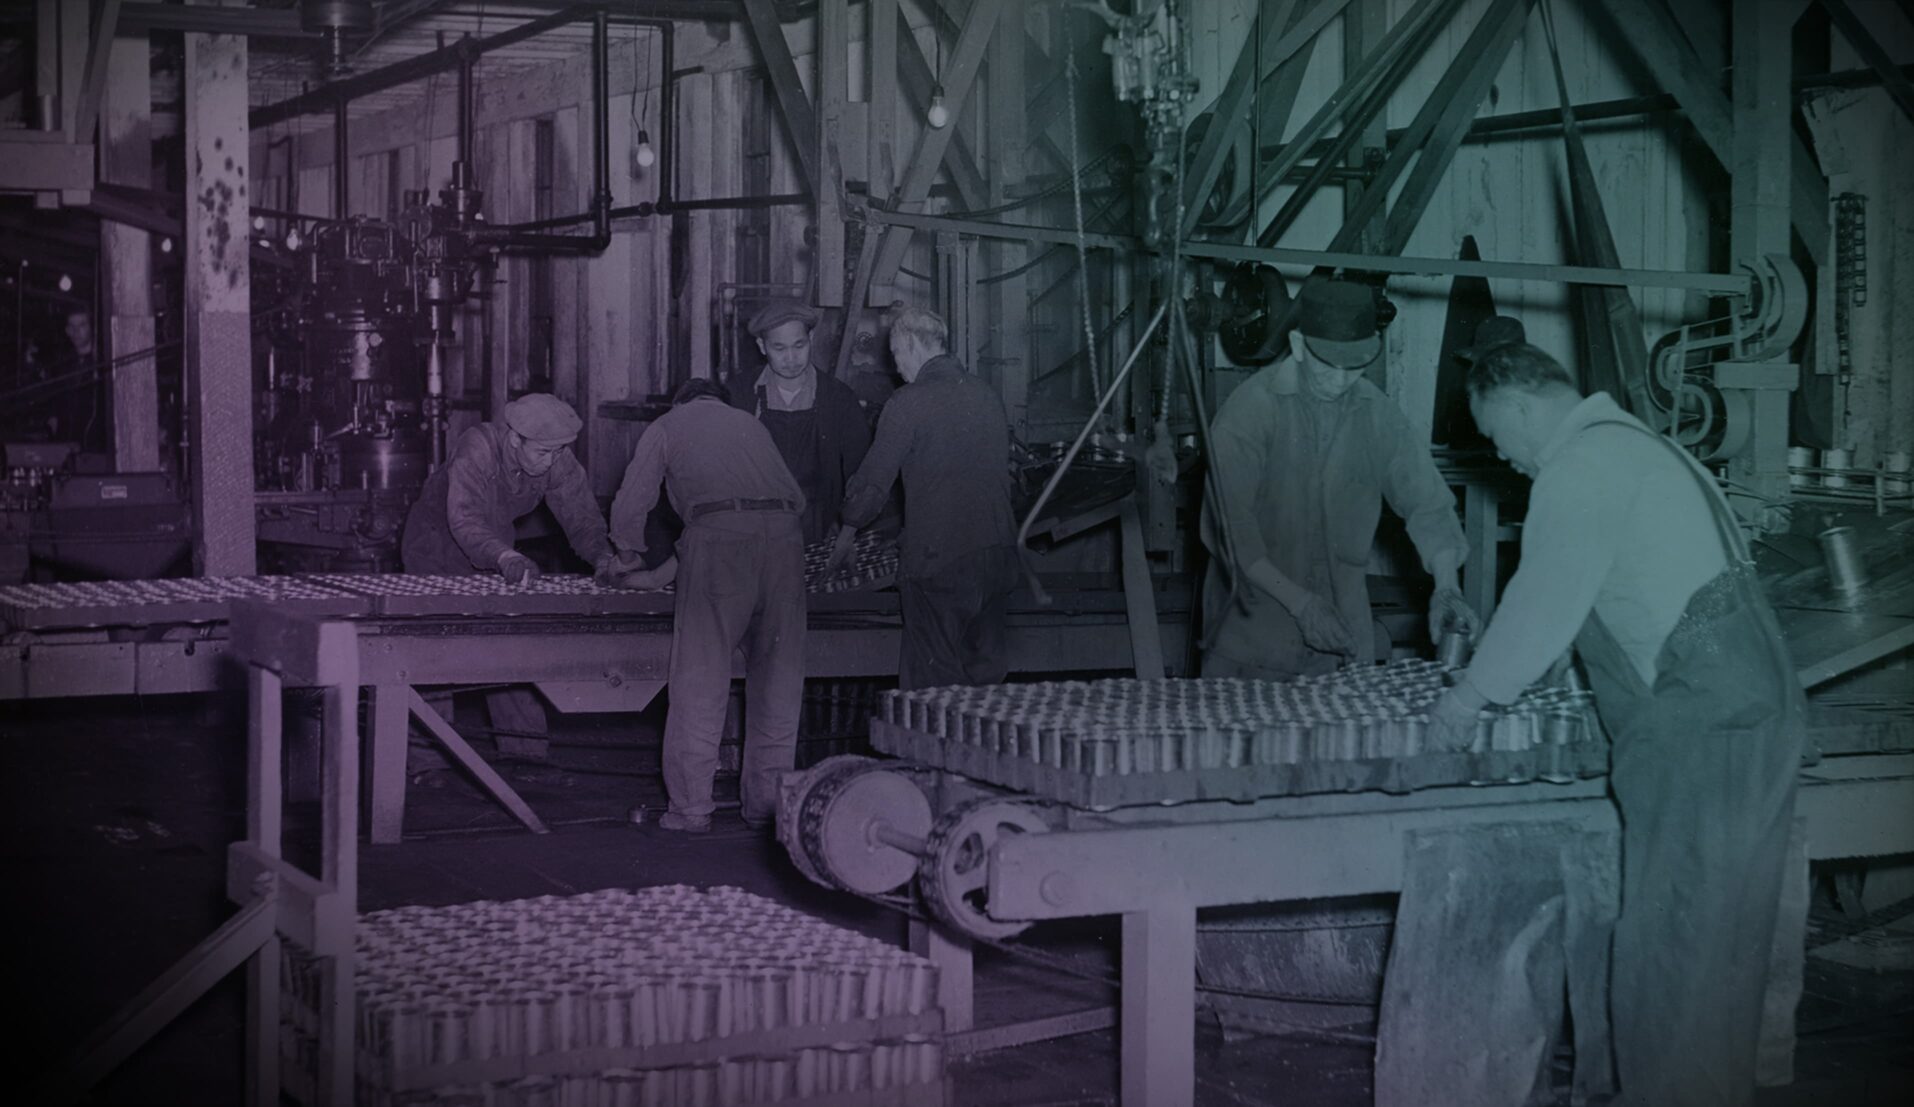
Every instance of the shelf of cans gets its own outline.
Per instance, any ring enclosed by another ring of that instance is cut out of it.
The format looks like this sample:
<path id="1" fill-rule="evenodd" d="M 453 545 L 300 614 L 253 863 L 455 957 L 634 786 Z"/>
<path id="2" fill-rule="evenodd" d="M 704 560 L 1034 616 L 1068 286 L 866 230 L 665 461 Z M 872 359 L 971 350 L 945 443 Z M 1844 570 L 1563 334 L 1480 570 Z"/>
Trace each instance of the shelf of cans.
<path id="1" fill-rule="evenodd" d="M 874 747 L 1002 786 L 1092 807 L 1205 798 L 1236 799 L 1327 791 L 1405 791 L 1446 784 L 1569 780 L 1606 771 L 1606 746 L 1586 691 L 1532 688 L 1515 705 L 1481 712 L 1469 750 L 1427 749 L 1428 711 L 1444 689 L 1445 666 L 1415 659 L 1284 682 L 1216 678 L 1145 681 L 1130 679 L 930 688 L 886 693 L 871 729 Z"/>
<path id="2" fill-rule="evenodd" d="M 441 907 L 405 907 L 360 916 L 355 951 L 357 1102 L 363 1105 L 462 1104 L 478 1107 L 657 1107 L 851 1103 L 942 1104 L 945 1098 L 942 1015 L 935 1005 L 937 971 L 929 961 L 734 888 L 668 887 Z M 289 1092 L 308 1101 L 315 1064 L 319 962 L 289 950 L 282 962 L 282 1048 Z"/>

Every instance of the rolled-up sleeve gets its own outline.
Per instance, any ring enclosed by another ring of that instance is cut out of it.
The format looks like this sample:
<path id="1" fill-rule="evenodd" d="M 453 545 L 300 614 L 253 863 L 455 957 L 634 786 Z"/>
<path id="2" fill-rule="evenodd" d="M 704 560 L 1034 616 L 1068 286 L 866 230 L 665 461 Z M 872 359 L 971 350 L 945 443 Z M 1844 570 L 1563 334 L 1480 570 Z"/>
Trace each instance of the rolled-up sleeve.
<path id="1" fill-rule="evenodd" d="M 447 471 L 447 526 L 456 543 L 477 568 L 493 568 L 504 552 L 513 547 L 512 535 L 508 529 L 502 533 L 494 521 L 494 504 L 499 494 L 496 458 L 491 444 L 478 428 L 472 428 L 461 436 Z"/>
<path id="2" fill-rule="evenodd" d="M 595 564 L 610 552 L 606 520 L 590 490 L 588 478 L 582 466 L 569 449 L 556 456 L 553 465 L 552 478 L 544 497 L 564 531 L 573 549 L 587 562 Z"/>
<path id="3" fill-rule="evenodd" d="M 1563 456 L 1541 474 L 1533 488 L 1521 543 L 1520 563 L 1490 621 L 1466 675 L 1471 684 L 1495 703 L 1511 704 L 1567 650 L 1588 617 L 1625 537 L 1626 521 L 1638 489 L 1629 482 L 1604 479 L 1600 466 L 1588 458 Z"/>
<path id="4" fill-rule="evenodd" d="M 857 528 L 868 525 L 882 510 L 889 497 L 915 433 L 915 425 L 908 402 L 900 395 L 887 405 L 880 417 L 874 441 L 858 467 L 847 482 L 845 501 L 840 513 L 842 523 Z"/>
<path id="5" fill-rule="evenodd" d="M 1416 547 L 1426 571 L 1433 572 L 1444 554 L 1453 556 L 1456 567 L 1466 560 L 1467 540 L 1457 515 L 1454 493 L 1438 471 L 1429 452 L 1405 418 L 1394 412 L 1386 425 L 1385 440 L 1391 445 L 1382 490 L 1391 509 L 1404 520 L 1409 535 Z"/>
<path id="6" fill-rule="evenodd" d="M 663 422 L 653 422 L 641 435 L 613 501 L 610 514 L 609 538 L 621 552 L 642 553 L 647 549 L 644 537 L 646 521 L 657 502 L 666 471 L 669 446 L 669 433 Z"/>

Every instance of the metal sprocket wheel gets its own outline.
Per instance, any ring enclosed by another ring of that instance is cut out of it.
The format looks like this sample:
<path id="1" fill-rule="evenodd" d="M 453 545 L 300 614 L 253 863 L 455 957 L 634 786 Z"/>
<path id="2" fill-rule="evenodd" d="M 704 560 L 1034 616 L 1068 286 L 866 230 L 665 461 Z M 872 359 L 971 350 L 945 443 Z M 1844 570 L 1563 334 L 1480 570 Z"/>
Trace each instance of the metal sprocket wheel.
<path id="1" fill-rule="evenodd" d="M 937 917 L 961 932 L 975 937 L 999 940 L 1012 937 L 1029 927 L 1029 921 L 1000 921 L 988 915 L 987 888 L 990 852 L 998 842 L 1011 835 L 1047 832 L 1049 827 L 1036 807 L 1028 803 L 986 797 L 952 809 L 939 818 L 927 838 L 925 854 L 918 868 L 919 885 L 926 903 Z"/>

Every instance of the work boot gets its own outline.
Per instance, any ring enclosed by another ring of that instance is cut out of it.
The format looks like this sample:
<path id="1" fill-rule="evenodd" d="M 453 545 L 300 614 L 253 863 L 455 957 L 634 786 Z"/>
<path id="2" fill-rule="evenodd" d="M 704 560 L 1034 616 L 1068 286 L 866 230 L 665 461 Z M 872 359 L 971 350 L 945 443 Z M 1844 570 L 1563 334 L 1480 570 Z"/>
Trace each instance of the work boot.
<path id="1" fill-rule="evenodd" d="M 711 821 L 710 816 L 687 816 L 677 812 L 667 811 L 658 818 L 658 826 L 663 830 L 688 833 L 704 833 L 710 831 Z"/>

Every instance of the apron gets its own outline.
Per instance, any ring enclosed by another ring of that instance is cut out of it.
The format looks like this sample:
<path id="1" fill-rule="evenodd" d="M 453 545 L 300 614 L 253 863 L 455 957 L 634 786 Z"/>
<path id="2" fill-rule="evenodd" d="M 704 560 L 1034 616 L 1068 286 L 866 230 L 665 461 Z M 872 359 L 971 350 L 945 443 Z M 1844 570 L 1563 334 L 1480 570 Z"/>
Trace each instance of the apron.
<path id="1" fill-rule="evenodd" d="M 1701 486 L 1727 555 L 1727 568 L 1695 592 L 1660 650 L 1654 686 L 1649 688 L 1599 616 L 1591 612 L 1576 640 L 1612 749 L 1610 784 L 1622 821 L 1622 910 L 1615 929 L 1610 1003 L 1620 1103 L 1708 1107 L 1749 1104 L 1753 1099 L 1766 975 L 1779 908 L 1805 730 L 1805 700 L 1770 605 L 1758 586 L 1751 558 L 1719 493 L 1678 446 L 1632 423 L 1603 420 L 1654 437 L 1676 454 Z"/>
<path id="2" fill-rule="evenodd" d="M 806 506 L 800 517 L 804 543 L 808 544 L 825 539 L 836 526 L 836 498 L 820 495 L 821 478 L 824 471 L 822 435 L 817 405 L 800 411 L 775 410 L 768 407 L 764 386 L 757 387 L 756 415 L 769 432 L 780 455 L 805 496 Z"/>

